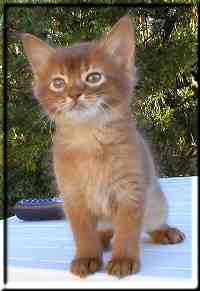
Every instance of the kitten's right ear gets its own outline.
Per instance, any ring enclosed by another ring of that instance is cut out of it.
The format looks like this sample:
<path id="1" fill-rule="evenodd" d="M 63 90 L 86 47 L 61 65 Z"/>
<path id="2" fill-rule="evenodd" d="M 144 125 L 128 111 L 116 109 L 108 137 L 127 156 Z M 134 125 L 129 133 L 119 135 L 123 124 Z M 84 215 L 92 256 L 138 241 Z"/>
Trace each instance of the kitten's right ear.
<path id="1" fill-rule="evenodd" d="M 101 43 L 109 55 L 113 58 L 120 64 L 125 65 L 126 69 L 132 70 L 135 54 L 135 42 L 134 31 L 132 23 L 130 18 L 126 15 L 119 19 L 119 21 L 113 26 L 111 30 L 101 41 Z"/>
<path id="2" fill-rule="evenodd" d="M 27 56 L 30 64 L 31 64 L 33 72 L 37 74 L 43 71 L 48 63 L 49 60 L 55 50 L 44 42 L 38 38 L 28 33 L 23 33 L 21 36 L 22 42 Z"/>

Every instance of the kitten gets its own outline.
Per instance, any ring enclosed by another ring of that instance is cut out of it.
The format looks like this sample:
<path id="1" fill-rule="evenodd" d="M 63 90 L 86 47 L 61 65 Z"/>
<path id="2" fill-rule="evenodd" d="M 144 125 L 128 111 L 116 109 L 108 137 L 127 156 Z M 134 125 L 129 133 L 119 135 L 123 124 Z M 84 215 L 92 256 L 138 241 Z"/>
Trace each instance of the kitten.
<path id="1" fill-rule="evenodd" d="M 134 65 L 135 45 L 133 28 L 129 16 L 124 16 L 115 24 L 110 33 L 97 41 L 74 44 L 68 47 L 54 49 L 34 36 L 26 33 L 22 35 L 23 44 L 34 74 L 34 92 L 43 108 L 56 125 L 56 131 L 53 142 L 54 164 L 55 172 L 59 189 L 64 196 L 64 209 L 70 221 L 76 245 L 76 255 L 71 264 L 71 271 L 78 276 L 83 277 L 98 270 L 101 266 L 103 249 L 107 247 L 114 233 L 112 257 L 107 266 L 107 272 L 118 277 L 123 277 L 140 270 L 139 242 L 142 229 L 149 233 L 152 238 L 156 243 L 171 244 L 180 242 L 185 238 L 184 234 L 177 229 L 168 226 L 166 221 L 168 212 L 167 202 L 157 179 L 153 161 L 147 145 L 137 130 L 135 123 L 131 118 L 130 105 L 132 91 L 135 83 Z M 110 228 L 105 228 L 106 223 L 110 223 Z"/>

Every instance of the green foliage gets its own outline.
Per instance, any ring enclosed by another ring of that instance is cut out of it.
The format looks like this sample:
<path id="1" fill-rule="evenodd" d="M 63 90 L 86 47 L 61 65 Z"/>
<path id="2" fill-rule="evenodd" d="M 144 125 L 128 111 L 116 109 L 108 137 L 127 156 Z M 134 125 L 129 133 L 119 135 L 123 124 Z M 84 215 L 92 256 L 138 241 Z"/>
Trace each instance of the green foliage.
<path id="1" fill-rule="evenodd" d="M 197 141 L 197 131 L 196 127 L 197 113 L 197 92 L 198 88 L 197 81 L 197 17 L 195 7 L 188 9 L 179 9 L 174 13 L 173 9 L 170 15 L 166 8 L 152 11 L 144 11 L 154 17 L 154 29 L 150 31 L 146 28 L 146 33 L 143 39 L 139 37 L 139 51 L 137 61 L 139 69 L 140 80 L 137 87 L 136 116 L 141 127 L 146 129 L 146 134 L 151 141 L 154 154 L 160 166 L 160 175 L 165 176 L 196 175 Z M 155 25 L 161 18 L 165 20 L 161 29 Z M 173 26 L 170 31 L 170 25 L 166 26 L 166 17 L 169 23 L 172 22 Z M 163 28 L 168 28 L 170 32 L 170 37 L 168 37 L 166 32 Z"/>
<path id="2" fill-rule="evenodd" d="M 139 79 L 133 99 L 133 110 L 139 126 L 149 141 L 156 159 L 160 167 L 160 176 L 196 175 L 197 145 L 197 130 L 196 126 L 197 110 L 197 8 L 193 6 L 173 8 L 165 7 L 103 7 L 99 8 L 83 7 L 19 7 L 15 8 L 9 7 L 8 12 L 8 94 L 9 98 L 8 109 L 8 150 L 9 154 L 8 165 L 8 186 L 9 202 L 12 206 L 17 199 L 25 197 L 46 196 L 57 193 L 53 178 L 50 148 L 53 125 L 49 124 L 48 120 L 41 112 L 36 100 L 32 97 L 31 84 L 31 72 L 21 44 L 20 37 L 20 32 L 30 32 L 54 45 L 59 46 L 82 40 L 89 40 L 100 37 L 102 33 L 106 32 L 122 15 L 129 14 L 136 28 L 136 62 L 138 69 Z M 38 2 L 25 0 L 20 3 Z M 118 1 L 101 1 L 108 3 L 115 3 Z M 173 3 L 173 1 L 166 1 L 161 2 Z M 144 1 L 150 3 L 156 1 Z M 90 1 L 81 1 L 86 3 Z M 192 1 L 184 1 L 188 3 Z"/>

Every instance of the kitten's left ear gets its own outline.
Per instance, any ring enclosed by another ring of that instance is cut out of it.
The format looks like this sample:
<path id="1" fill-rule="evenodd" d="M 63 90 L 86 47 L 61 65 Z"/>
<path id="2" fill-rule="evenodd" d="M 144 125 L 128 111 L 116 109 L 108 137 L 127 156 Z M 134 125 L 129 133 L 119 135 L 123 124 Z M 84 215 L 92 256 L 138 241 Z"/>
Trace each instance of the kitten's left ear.
<path id="1" fill-rule="evenodd" d="M 119 63 L 123 65 L 128 69 L 130 69 L 133 64 L 134 60 L 135 48 L 135 42 L 133 26 L 131 21 L 129 17 L 128 16 L 124 16 L 114 25 L 112 29 L 108 34 L 103 40 L 103 46 L 112 57 Z"/>
<path id="2" fill-rule="evenodd" d="M 36 37 L 31 34 L 27 33 L 23 33 L 21 36 L 22 42 L 27 56 L 30 64 L 31 64 L 33 72 L 37 75 L 39 73 L 43 71 L 46 67 L 51 57 L 54 53 L 54 49 L 48 45 L 48 44 Z"/>

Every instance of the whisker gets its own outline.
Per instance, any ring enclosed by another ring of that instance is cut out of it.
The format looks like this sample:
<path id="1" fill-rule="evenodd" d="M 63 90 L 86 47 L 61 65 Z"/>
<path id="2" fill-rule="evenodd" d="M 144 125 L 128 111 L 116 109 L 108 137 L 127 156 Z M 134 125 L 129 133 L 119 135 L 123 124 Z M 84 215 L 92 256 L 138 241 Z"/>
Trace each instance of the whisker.
<path id="1" fill-rule="evenodd" d="M 106 111 L 110 113 L 110 116 L 113 112 L 113 109 L 111 105 L 106 102 L 104 102 L 106 101 L 102 99 L 101 105 L 104 109 L 104 111 Z M 123 118 L 123 115 L 118 112 L 119 113 L 117 113 L 119 118 Z"/>
<path id="2" fill-rule="evenodd" d="M 105 105 L 103 103 L 99 103 L 98 105 L 98 109 L 103 112 L 104 116 L 109 117 L 110 115 L 110 111 L 106 110 L 108 107 L 105 108 L 103 105 Z"/>
<path id="3" fill-rule="evenodd" d="M 54 129 L 52 131 L 52 125 L 56 124 L 55 123 L 55 120 L 58 113 L 63 110 L 63 108 L 67 105 L 63 104 L 62 105 L 64 106 L 59 106 L 56 110 L 54 114 L 51 118 L 50 123 L 50 131 L 49 129 L 51 139 L 53 142 L 53 133 L 52 133 Z"/>

